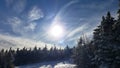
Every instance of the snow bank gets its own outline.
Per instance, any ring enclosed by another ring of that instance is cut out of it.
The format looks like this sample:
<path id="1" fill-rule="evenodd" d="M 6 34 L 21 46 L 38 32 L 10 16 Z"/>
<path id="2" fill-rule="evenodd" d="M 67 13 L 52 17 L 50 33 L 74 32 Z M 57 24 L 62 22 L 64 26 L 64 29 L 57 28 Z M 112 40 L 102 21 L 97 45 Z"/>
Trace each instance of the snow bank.
<path id="1" fill-rule="evenodd" d="M 68 64 L 64 63 L 66 64 L 62 63 L 59 63 L 53 67 L 56 68 L 76 68 L 76 65 L 74 64 Z"/>
<path id="2" fill-rule="evenodd" d="M 64 63 L 66 64 L 62 63 L 59 63 L 53 67 L 50 65 L 44 65 L 39 68 L 76 68 L 76 65 L 72 64 L 68 64 Z"/>

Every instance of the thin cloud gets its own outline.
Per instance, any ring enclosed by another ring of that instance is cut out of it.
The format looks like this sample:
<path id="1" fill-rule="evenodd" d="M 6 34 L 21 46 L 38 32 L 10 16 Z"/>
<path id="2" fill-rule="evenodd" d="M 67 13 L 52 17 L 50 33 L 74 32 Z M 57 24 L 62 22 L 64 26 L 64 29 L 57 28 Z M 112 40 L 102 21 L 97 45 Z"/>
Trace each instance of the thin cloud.
<path id="1" fill-rule="evenodd" d="M 11 17 L 13 18 L 8 18 L 8 23 L 14 26 L 17 26 L 21 24 L 22 23 L 20 19 L 17 17 Z"/>
<path id="2" fill-rule="evenodd" d="M 91 29 L 90 31 L 82 33 L 79 34 L 68 39 L 65 41 L 70 41 L 68 42 L 73 41 L 74 41 L 74 42 L 78 40 L 81 36 L 85 35 L 88 40 L 91 39 L 93 34 L 93 31 Z M 89 38 L 90 39 L 88 39 L 88 38 Z"/>
<path id="3" fill-rule="evenodd" d="M 37 25 L 36 23 L 30 23 L 29 25 L 24 28 L 29 31 L 29 30 L 34 31 Z"/>
<path id="4" fill-rule="evenodd" d="M 8 20 L 7 20 L 10 25 L 12 28 L 13 32 L 17 33 L 24 34 L 23 30 L 24 32 L 22 24 L 22 20 L 17 17 L 10 17 L 12 18 L 8 18 Z"/>
<path id="5" fill-rule="evenodd" d="M 4 35 L 0 34 L 0 48 L 2 49 L 3 48 L 7 49 L 11 47 L 15 49 L 17 48 L 21 48 L 25 47 L 28 48 L 32 48 L 36 46 L 39 47 L 43 48 L 43 46 L 44 48 L 46 44 L 47 46 L 47 48 L 50 49 L 52 47 L 54 47 L 54 45 L 47 43 L 46 43 L 39 41 L 32 40 L 20 37 L 15 37 L 7 35 Z M 55 46 L 58 48 L 60 48 L 60 46 Z"/>
<path id="6" fill-rule="evenodd" d="M 32 22 L 24 23 L 27 21 L 24 21 L 17 17 L 10 17 L 12 18 L 8 18 L 8 22 L 12 28 L 13 32 L 21 35 L 25 37 L 32 37 L 28 34 L 31 33 L 31 36 L 32 34 L 36 28 L 37 24 L 38 23 Z"/>
<path id="7" fill-rule="evenodd" d="M 62 14 L 60 13 L 63 13 L 67 8 L 76 3 L 80 1 L 77 0 L 73 0 L 69 2 L 63 6 L 57 14 L 56 17 L 60 15 Z"/>
<path id="8" fill-rule="evenodd" d="M 76 0 L 73 0 L 64 5 L 56 15 L 54 19 L 54 21 L 59 21 L 59 18 L 63 12 L 65 12 L 66 9 L 72 5 L 80 1 Z M 57 22 L 52 23 L 55 24 Z"/>
<path id="9" fill-rule="evenodd" d="M 31 21 L 37 20 L 44 17 L 44 15 L 42 11 L 42 10 L 35 6 L 34 6 L 30 12 L 28 14 L 28 19 Z"/>
<path id="10" fill-rule="evenodd" d="M 72 31 L 67 35 L 67 38 L 73 37 L 74 35 L 80 32 L 82 32 L 89 27 L 87 26 L 89 25 L 85 24 L 83 25 L 79 27 L 78 27 Z"/>

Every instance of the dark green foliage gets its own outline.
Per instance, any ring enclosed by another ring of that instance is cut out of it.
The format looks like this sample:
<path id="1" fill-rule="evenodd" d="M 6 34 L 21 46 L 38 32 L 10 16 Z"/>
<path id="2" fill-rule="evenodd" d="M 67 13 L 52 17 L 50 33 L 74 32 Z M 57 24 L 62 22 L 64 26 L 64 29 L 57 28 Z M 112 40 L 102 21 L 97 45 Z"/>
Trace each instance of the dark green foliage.
<path id="1" fill-rule="evenodd" d="M 74 51 L 73 57 L 74 61 L 78 66 L 78 68 L 120 68 L 120 8 L 118 11 L 118 19 L 116 20 L 111 16 L 110 12 L 108 12 L 105 18 L 103 15 L 102 20 L 99 26 L 95 29 L 94 30 L 93 34 L 93 38 L 91 42 L 89 43 L 85 43 L 84 46 L 82 46 L 83 42 L 81 38 L 80 41 L 79 41 L 77 46 Z M 87 58 L 87 62 L 86 60 Z"/>
<path id="2" fill-rule="evenodd" d="M 11 47 L 9 51 L 6 50 L 5 52 L 4 49 L 1 50 L 0 55 L 0 68 L 14 68 L 13 62 L 14 60 L 13 54 L 14 56 L 14 52 L 15 51 L 11 50 Z"/>
<path id="3" fill-rule="evenodd" d="M 25 48 L 25 47 L 22 49 L 17 48 L 17 49 L 16 51 L 11 49 L 10 47 L 9 51 L 7 50 L 2 49 L 0 52 L 0 68 L 14 68 L 14 65 L 15 65 L 16 66 L 28 64 L 37 63 L 37 62 L 50 61 L 62 60 L 70 58 L 70 57 L 72 53 L 71 54 L 72 49 L 67 46 L 65 49 L 59 49 L 55 47 L 53 47 L 49 50 L 48 50 L 46 45 L 43 49 L 39 48 L 38 48 L 35 46 L 32 50 L 31 48 L 29 49 Z M 13 62 L 14 64 L 13 66 Z"/>
<path id="4" fill-rule="evenodd" d="M 119 50 L 120 46 L 120 42 L 118 38 L 120 34 L 119 31 L 120 33 L 120 28 L 119 30 L 120 26 L 119 27 L 120 22 L 118 18 L 118 20 L 114 20 L 114 19 L 115 18 L 111 17 L 110 12 L 108 12 L 106 18 L 103 17 L 103 19 L 101 23 L 98 28 L 94 30 L 94 42 L 93 40 L 95 48 L 94 54 L 94 58 L 92 59 L 93 61 L 93 65 L 94 63 L 96 67 L 101 67 L 103 66 L 109 68 L 119 68 L 120 62 L 120 60 L 115 59 L 117 58 L 120 59 L 120 48 Z"/>
<path id="5" fill-rule="evenodd" d="M 67 53 L 72 54 L 67 51 L 66 53 L 66 49 L 57 49 L 56 47 L 52 47 L 49 51 L 47 48 L 47 47 L 46 45 L 43 49 L 35 47 L 34 47 L 32 51 L 31 49 L 27 50 L 26 48 L 20 49 L 22 50 L 17 49 L 15 56 L 15 62 L 14 60 L 15 65 L 18 65 L 16 66 L 21 65 L 22 65 L 34 63 L 46 61 L 54 61 L 52 60 L 56 61 L 54 60 L 60 60 L 68 58 L 70 55 L 67 55 L 69 54 Z M 69 47 L 68 48 L 69 50 Z"/>
<path id="6" fill-rule="evenodd" d="M 74 63 L 78 65 L 76 66 L 79 68 L 87 68 L 90 67 L 88 68 L 92 67 L 90 63 L 90 59 L 92 58 L 92 52 L 90 50 L 90 46 L 89 48 L 90 43 L 88 42 L 84 42 L 86 41 L 82 38 L 80 38 L 78 42 L 78 43 L 77 47 L 74 48 L 73 53 L 72 59 L 73 58 L 74 59 Z"/>
<path id="7" fill-rule="evenodd" d="M 73 49 L 69 48 L 68 44 L 65 48 L 64 53 L 67 55 L 65 57 L 71 58 L 72 50 Z"/>

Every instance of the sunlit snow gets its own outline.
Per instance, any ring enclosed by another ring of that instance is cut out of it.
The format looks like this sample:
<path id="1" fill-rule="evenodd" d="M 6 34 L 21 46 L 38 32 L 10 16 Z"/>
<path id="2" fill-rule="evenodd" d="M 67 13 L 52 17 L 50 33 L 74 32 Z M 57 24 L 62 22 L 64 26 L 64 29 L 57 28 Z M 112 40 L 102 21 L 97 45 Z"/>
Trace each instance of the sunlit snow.
<path id="1" fill-rule="evenodd" d="M 76 65 L 68 62 L 69 61 L 52 61 L 50 62 L 46 62 L 34 64 L 22 66 L 15 67 L 18 68 L 76 68 Z"/>

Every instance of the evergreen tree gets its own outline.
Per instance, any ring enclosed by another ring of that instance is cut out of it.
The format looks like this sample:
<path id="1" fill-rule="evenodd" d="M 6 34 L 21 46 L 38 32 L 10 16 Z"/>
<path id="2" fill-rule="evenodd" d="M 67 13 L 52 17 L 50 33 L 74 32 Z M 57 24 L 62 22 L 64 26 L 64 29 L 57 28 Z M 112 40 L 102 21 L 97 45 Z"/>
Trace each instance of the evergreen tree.
<path id="1" fill-rule="evenodd" d="M 102 17 L 102 21 L 100 25 L 94 30 L 93 41 L 95 49 L 94 52 L 94 58 L 92 59 L 93 63 L 94 65 L 95 63 L 96 68 L 101 68 L 105 67 L 110 68 L 119 68 L 120 66 L 120 45 L 119 47 L 120 43 L 120 37 L 119 39 L 120 35 L 120 10 L 118 10 L 118 19 L 116 20 L 114 20 L 113 16 L 112 18 L 110 12 L 108 12 L 106 17 Z"/>
<path id="2" fill-rule="evenodd" d="M 6 50 L 6 67 L 9 68 L 14 68 L 14 63 L 13 65 L 14 58 L 11 48 L 8 53 Z"/>
<path id="3" fill-rule="evenodd" d="M 72 54 L 71 49 L 72 48 L 69 48 L 68 44 L 65 48 L 65 52 L 67 59 L 69 57 L 70 59 L 71 56 L 71 52 Z"/>
<path id="4" fill-rule="evenodd" d="M 117 14 L 118 12 L 118 18 L 113 26 L 114 33 L 115 39 L 114 39 L 118 44 L 120 41 L 120 0 L 119 1 L 119 8 Z"/>
<path id="5" fill-rule="evenodd" d="M 114 43 L 114 47 L 113 51 L 114 55 L 113 67 L 118 68 L 120 67 L 120 0 L 119 1 L 119 8 L 117 14 L 118 12 L 118 19 L 116 20 L 114 25 L 113 26 L 113 36 L 114 34 L 113 38 L 114 37 L 113 41 Z"/>
<path id="6" fill-rule="evenodd" d="M 0 61 L 1 63 L 0 64 L 1 68 L 5 68 L 5 53 L 3 48 L 0 53 L 1 54 Z"/>
<path id="7" fill-rule="evenodd" d="M 88 68 L 89 67 L 89 63 L 87 62 L 89 62 L 89 58 L 88 51 L 86 47 L 87 47 L 87 43 L 85 43 L 84 39 L 81 37 L 78 42 L 77 48 L 76 46 L 75 49 L 73 51 L 73 57 L 72 55 L 74 63 L 77 64 L 77 68 Z"/>

